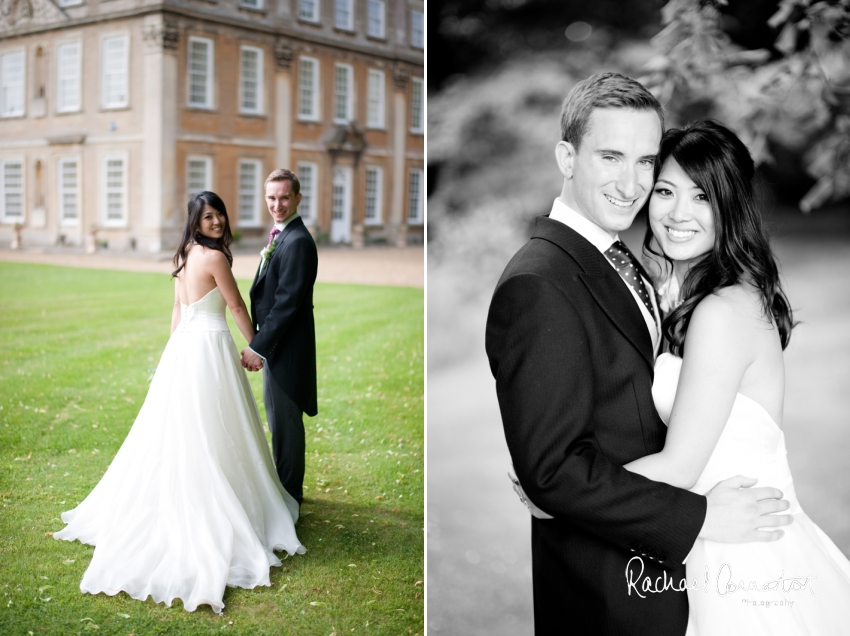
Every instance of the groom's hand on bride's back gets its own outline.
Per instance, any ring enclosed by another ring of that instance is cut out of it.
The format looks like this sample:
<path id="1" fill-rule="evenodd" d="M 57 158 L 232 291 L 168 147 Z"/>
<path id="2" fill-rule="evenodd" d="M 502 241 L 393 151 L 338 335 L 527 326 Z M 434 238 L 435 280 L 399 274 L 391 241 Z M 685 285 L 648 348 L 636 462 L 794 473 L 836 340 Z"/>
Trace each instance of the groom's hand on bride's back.
<path id="1" fill-rule="evenodd" d="M 763 542 L 780 540 L 785 532 L 774 528 L 790 525 L 793 521 L 793 515 L 774 514 L 789 510 L 790 502 L 782 500 L 783 494 L 778 488 L 766 487 L 752 488 L 758 480 L 742 476 L 736 476 L 717 483 L 706 495 L 708 502 L 705 521 L 698 537 L 703 539 L 725 543 L 741 543 L 759 541 Z"/>

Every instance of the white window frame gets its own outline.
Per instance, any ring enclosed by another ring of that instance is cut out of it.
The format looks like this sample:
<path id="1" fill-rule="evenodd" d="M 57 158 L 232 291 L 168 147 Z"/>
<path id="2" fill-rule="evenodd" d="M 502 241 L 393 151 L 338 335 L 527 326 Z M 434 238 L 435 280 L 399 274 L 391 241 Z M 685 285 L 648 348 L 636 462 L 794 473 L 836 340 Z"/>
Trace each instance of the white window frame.
<path id="1" fill-rule="evenodd" d="M 332 185 L 330 237 L 332 242 L 350 242 L 352 225 L 352 202 L 353 178 L 351 166 L 338 165 L 332 168 Z"/>
<path id="2" fill-rule="evenodd" d="M 56 112 L 61 113 L 80 112 L 82 109 L 82 57 L 83 49 L 81 40 L 61 42 L 56 48 L 56 73 L 57 83 Z M 67 51 L 69 47 L 76 47 L 77 54 L 76 61 L 76 69 L 70 69 L 76 71 L 76 77 L 71 77 L 71 80 L 63 79 L 62 73 L 63 67 L 62 61 L 63 55 L 63 51 Z M 63 88 L 63 82 L 68 82 L 69 86 L 76 79 L 76 102 L 70 103 L 66 102 L 67 97 L 66 92 Z"/>
<path id="3" fill-rule="evenodd" d="M 79 156 L 68 156 L 64 157 L 60 157 L 57 162 L 57 184 L 58 202 L 57 206 L 60 225 L 65 226 L 79 226 L 81 218 L 81 160 Z M 74 189 L 67 189 L 63 178 L 64 174 L 64 165 L 73 162 L 76 166 L 76 179 Z M 76 212 L 76 216 L 68 219 L 65 215 L 65 194 L 73 194 L 75 198 Z"/>
<path id="4" fill-rule="evenodd" d="M 420 169 L 410 169 L 408 176 L 408 198 L 407 225 L 422 225 L 424 221 L 424 170 Z M 414 175 L 418 175 L 418 196 L 414 202 L 413 194 L 413 180 Z"/>
<path id="5" fill-rule="evenodd" d="M 203 155 L 188 155 L 186 159 L 185 170 L 186 201 L 199 192 L 212 190 L 213 176 L 213 161 L 212 157 Z M 190 164 L 194 162 L 202 163 L 205 165 L 204 172 L 205 181 L 202 187 L 198 189 L 190 189 Z"/>
<path id="6" fill-rule="evenodd" d="M 129 218 L 128 201 L 128 177 L 129 173 L 128 158 L 128 153 L 111 153 L 103 156 L 101 162 L 101 218 L 104 227 L 127 227 Z M 123 216 L 119 219 L 111 219 L 108 217 L 109 207 L 108 209 L 109 194 L 114 192 L 114 189 L 111 190 L 108 184 L 108 167 L 109 161 L 118 160 L 122 161 L 122 182 L 120 192 L 122 196 L 121 201 Z"/>
<path id="7" fill-rule="evenodd" d="M 410 132 L 416 134 L 424 134 L 424 105 L 425 101 L 424 97 L 424 78 L 414 77 L 411 80 Z M 419 101 L 416 100 L 417 88 L 418 86 Z M 416 115 L 418 109 L 418 122 Z"/>
<path id="8" fill-rule="evenodd" d="M 209 38 L 194 36 L 189 36 L 187 47 L 187 63 L 186 72 L 187 94 L 187 104 L 189 108 L 210 109 L 214 108 L 215 53 L 215 43 L 213 39 Z M 193 46 L 196 43 L 202 43 L 207 44 L 207 57 L 206 88 L 203 102 L 192 102 L 192 75 L 191 62 Z"/>
<path id="9" fill-rule="evenodd" d="M 354 4 L 353 0 L 334 0 L 334 26 L 338 29 L 348 31 L 354 31 Z M 346 13 L 341 17 L 341 8 Z M 345 18 L 347 15 L 347 20 L 343 21 L 340 17 Z"/>
<path id="10" fill-rule="evenodd" d="M 19 117 L 25 115 L 26 93 L 26 55 L 24 49 L 16 49 L 3 52 L 0 56 L 0 117 Z M 19 57 L 20 63 L 19 81 L 14 84 L 8 83 L 7 61 L 15 56 Z M 10 109 L 9 101 L 8 99 L 10 90 L 16 91 L 17 103 L 12 105 L 16 108 Z"/>
<path id="11" fill-rule="evenodd" d="M 368 165 L 365 170 L 364 199 L 364 225 L 382 225 L 383 197 L 383 168 L 379 166 Z M 369 179 L 370 172 L 375 175 L 374 209 L 372 219 L 368 216 L 370 209 L 370 202 Z"/>
<path id="12" fill-rule="evenodd" d="M 263 10 L 264 8 L 263 4 L 263 0 L 240 0 L 240 6 L 243 7 L 256 10 Z"/>
<path id="13" fill-rule="evenodd" d="M 382 39 L 386 39 L 386 3 L 382 0 L 367 0 L 367 35 L 373 38 Z"/>
<path id="14" fill-rule="evenodd" d="M 420 11 L 413 10 L 411 13 L 411 31 L 410 38 L 411 47 L 424 50 L 425 38 L 424 13 Z"/>
<path id="15" fill-rule="evenodd" d="M 299 213 L 304 223 L 309 225 L 316 223 L 318 171 L 318 164 L 311 162 L 297 162 L 297 174 L 300 184 L 300 192 L 302 196 L 302 200 L 298 208 Z M 308 170 L 310 173 L 310 179 L 305 183 L 303 176 Z"/>
<path id="16" fill-rule="evenodd" d="M 367 128 L 378 129 L 385 129 L 386 80 L 386 76 L 383 71 L 375 69 L 368 69 L 367 90 Z"/>
<path id="17" fill-rule="evenodd" d="M 130 86 L 129 77 L 130 39 L 127 34 L 115 34 L 102 37 L 101 42 L 101 107 L 105 109 L 126 108 L 129 104 L 129 90 Z M 107 58 L 107 47 L 108 43 L 117 40 L 124 40 L 124 56 L 122 62 L 123 69 L 124 95 L 122 100 L 109 101 L 108 86 L 110 70 Z"/>
<path id="18" fill-rule="evenodd" d="M 352 66 L 348 64 L 336 63 L 334 67 L 334 89 L 333 112 L 333 122 L 337 124 L 347 124 L 354 119 L 354 74 Z M 338 73 L 343 69 L 347 78 L 346 84 L 345 105 L 345 117 L 339 117 L 337 113 L 337 109 L 339 97 L 337 81 Z"/>
<path id="19" fill-rule="evenodd" d="M 263 49 L 255 46 L 243 45 L 240 46 L 239 69 L 239 112 L 243 114 L 262 114 L 264 111 L 264 53 Z M 245 107 L 244 101 L 245 97 L 245 78 L 243 74 L 244 69 L 243 64 L 243 54 L 246 52 L 252 52 L 257 54 L 256 102 L 256 106 L 253 108 Z"/>
<path id="20" fill-rule="evenodd" d="M 318 23 L 320 20 L 320 0 L 299 0 L 299 12 L 298 16 L 300 20 L 314 23 Z M 306 1 L 312 2 L 312 13 L 307 15 L 304 11 L 304 5 Z"/>
<path id="21" fill-rule="evenodd" d="M 83 0 L 58 0 L 58 6 L 63 8 L 67 7 L 78 6 L 83 4 Z"/>
<path id="22" fill-rule="evenodd" d="M 262 224 L 262 207 L 263 199 L 262 194 L 263 168 L 263 164 L 260 159 L 250 158 L 239 158 L 237 166 L 237 175 L 238 181 L 237 186 L 238 208 L 237 213 L 238 227 L 260 227 Z M 242 173 L 243 165 L 254 165 L 254 176 L 253 183 L 247 184 L 243 182 L 243 175 Z M 243 199 L 249 192 L 252 199 L 250 205 L 253 215 L 249 218 L 243 218 Z"/>
<path id="23" fill-rule="evenodd" d="M 9 224 L 18 223 L 24 224 L 26 220 L 26 165 L 24 157 L 8 157 L 0 161 L 0 222 Z M 21 173 L 19 194 L 20 198 L 21 213 L 19 217 L 10 217 L 7 215 L 6 200 L 7 194 L 6 177 L 6 164 L 19 164 Z"/>
<path id="24" fill-rule="evenodd" d="M 317 58 L 303 56 L 299 57 L 298 80 L 298 119 L 308 121 L 320 121 L 320 64 Z M 310 89 L 312 92 L 311 113 L 302 113 L 302 100 L 303 80 L 305 76 L 305 67 L 304 62 L 308 62 L 312 64 L 312 75 L 311 79 L 312 85 Z"/>

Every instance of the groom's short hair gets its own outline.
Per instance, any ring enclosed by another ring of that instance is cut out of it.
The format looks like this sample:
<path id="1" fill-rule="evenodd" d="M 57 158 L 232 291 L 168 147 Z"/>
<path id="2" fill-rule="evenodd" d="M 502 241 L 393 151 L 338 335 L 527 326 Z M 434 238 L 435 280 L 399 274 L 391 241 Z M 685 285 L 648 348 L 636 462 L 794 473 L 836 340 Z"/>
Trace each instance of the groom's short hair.
<path id="1" fill-rule="evenodd" d="M 593 75 L 577 83 L 568 94 L 562 105 L 561 114 L 561 140 L 571 144 L 578 150 L 583 137 L 587 133 L 588 123 L 593 110 L 597 108 L 624 108 L 636 110 L 654 110 L 659 117 L 662 131 L 664 130 L 664 114 L 662 105 L 643 85 L 633 79 L 618 73 L 608 72 Z"/>
<path id="2" fill-rule="evenodd" d="M 300 181 L 295 173 L 287 169 L 280 168 L 273 171 L 266 179 L 263 185 L 263 190 L 264 194 L 268 183 L 276 181 L 290 181 L 292 184 L 292 195 L 297 196 L 300 191 Z"/>

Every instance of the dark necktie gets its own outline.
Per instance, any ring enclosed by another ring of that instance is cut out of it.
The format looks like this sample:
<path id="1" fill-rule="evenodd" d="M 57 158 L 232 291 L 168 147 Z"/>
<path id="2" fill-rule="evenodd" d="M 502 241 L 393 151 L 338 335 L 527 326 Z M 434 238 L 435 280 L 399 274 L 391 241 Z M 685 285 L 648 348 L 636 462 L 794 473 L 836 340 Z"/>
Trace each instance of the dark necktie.
<path id="1" fill-rule="evenodd" d="M 643 281 L 638 270 L 633 256 L 628 249 L 625 244 L 620 241 L 616 241 L 604 254 L 615 267 L 620 276 L 630 288 L 634 290 L 655 321 L 655 317 L 650 298 L 650 293 Z"/>

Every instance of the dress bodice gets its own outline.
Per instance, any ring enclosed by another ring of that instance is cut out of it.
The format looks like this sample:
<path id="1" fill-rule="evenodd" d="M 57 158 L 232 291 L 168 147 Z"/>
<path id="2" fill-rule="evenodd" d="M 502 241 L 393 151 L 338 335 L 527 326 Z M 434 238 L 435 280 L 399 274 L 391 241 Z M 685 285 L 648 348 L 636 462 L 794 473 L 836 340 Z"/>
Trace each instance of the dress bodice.
<path id="1" fill-rule="evenodd" d="M 783 490 L 784 498 L 792 502 L 791 513 L 798 512 L 799 508 L 787 460 L 784 434 L 766 410 L 754 400 L 738 392 L 728 420 L 709 460 L 692 491 L 703 495 L 718 482 L 737 475 L 758 478 L 758 486 L 772 486 Z M 660 355 L 656 362 L 652 393 L 658 413 L 665 422 L 669 422 L 681 370 L 682 359 L 666 352 Z"/>
<path id="2" fill-rule="evenodd" d="M 181 320 L 179 328 L 185 331 L 229 331 L 225 315 L 226 303 L 219 289 L 215 287 L 202 298 L 188 305 L 181 304 Z"/>

